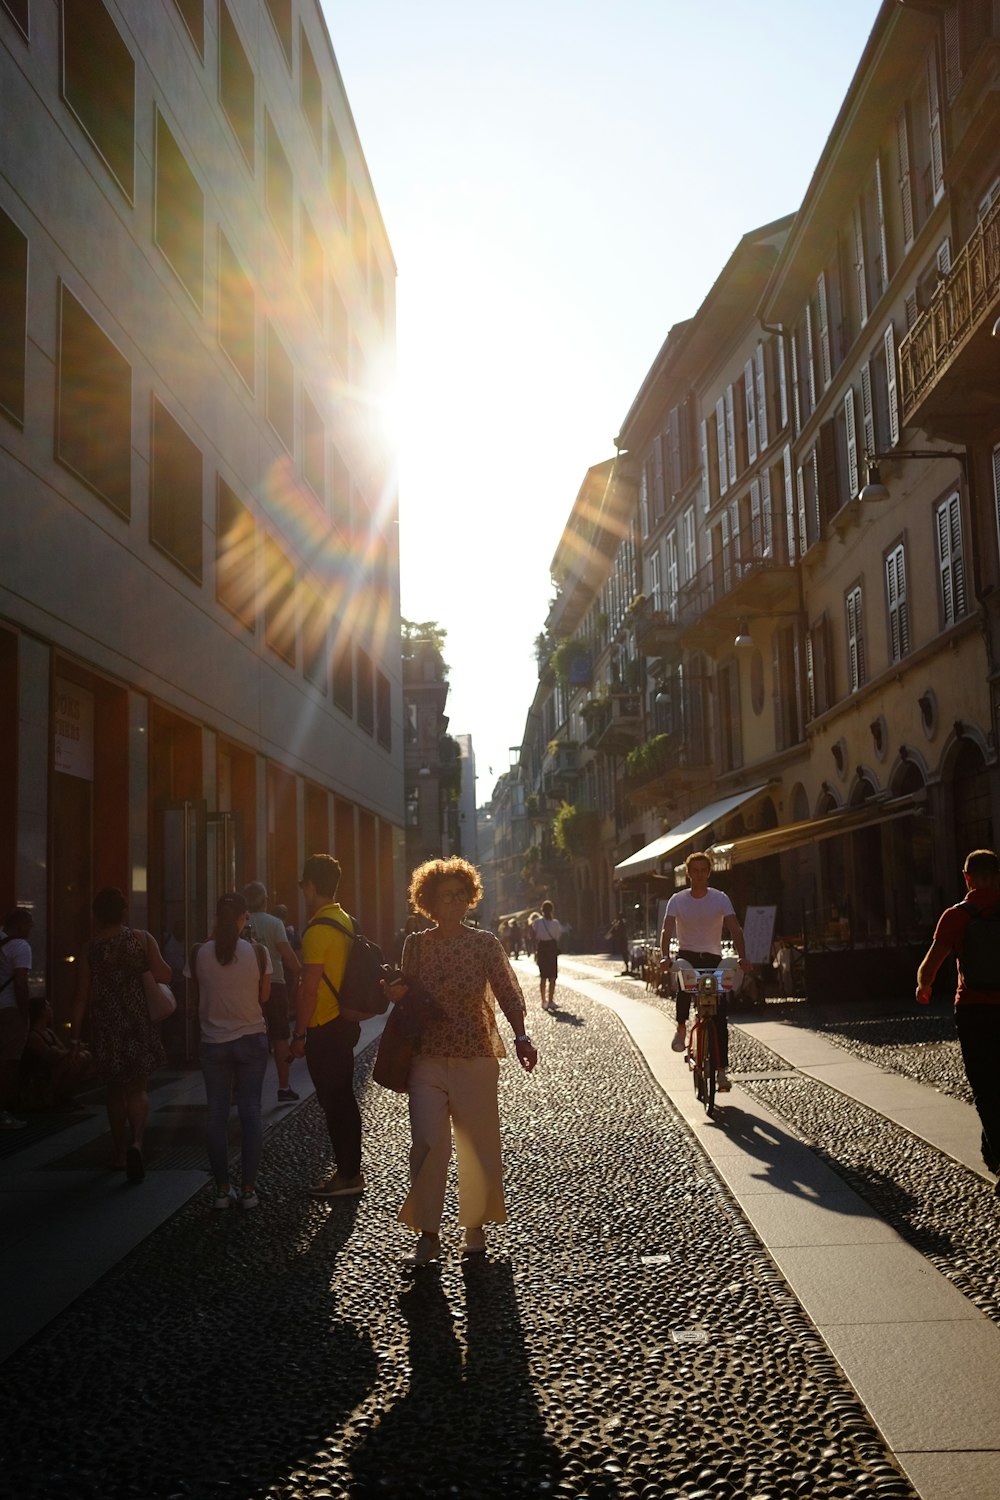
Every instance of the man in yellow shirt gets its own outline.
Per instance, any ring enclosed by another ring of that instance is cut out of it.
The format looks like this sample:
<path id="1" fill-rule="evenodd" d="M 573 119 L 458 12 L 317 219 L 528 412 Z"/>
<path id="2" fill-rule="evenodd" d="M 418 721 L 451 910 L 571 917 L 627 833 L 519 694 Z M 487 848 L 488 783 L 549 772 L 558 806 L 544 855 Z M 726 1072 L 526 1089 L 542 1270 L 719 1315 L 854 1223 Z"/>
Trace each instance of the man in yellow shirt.
<path id="1" fill-rule="evenodd" d="M 337 992 L 341 989 L 354 922 L 336 900 L 341 874 L 340 862 L 329 854 L 312 854 L 305 862 L 300 886 L 310 919 L 302 935 L 302 968 L 297 995 L 296 1026 L 290 1045 L 290 1057 L 305 1056 L 318 1101 L 326 1117 L 335 1169 L 331 1176 L 310 1188 L 312 1196 L 324 1199 L 363 1194 L 365 1185 L 361 1167 L 361 1117 L 353 1089 L 354 1050 L 360 1034 L 360 1022 L 342 1015 Z M 342 933 L 332 922 L 347 930 Z"/>

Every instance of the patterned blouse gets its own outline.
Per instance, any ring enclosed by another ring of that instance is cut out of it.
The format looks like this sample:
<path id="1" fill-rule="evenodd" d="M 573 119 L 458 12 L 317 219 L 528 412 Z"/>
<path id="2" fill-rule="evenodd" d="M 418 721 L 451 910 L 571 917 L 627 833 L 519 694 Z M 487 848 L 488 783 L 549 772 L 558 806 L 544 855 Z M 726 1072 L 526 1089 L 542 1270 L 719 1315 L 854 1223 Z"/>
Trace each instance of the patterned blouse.
<path id="1" fill-rule="evenodd" d="M 441 938 L 428 931 L 409 935 L 404 945 L 401 963 L 402 973 L 416 976 L 438 1003 L 441 1013 L 426 1024 L 417 1045 L 416 1052 L 431 1056 L 466 1057 L 494 1056 L 501 1059 L 507 1055 L 496 1025 L 494 996 L 518 1036 L 523 1033 L 526 1007 L 520 985 L 499 941 L 490 931 L 463 927 L 455 937 Z"/>

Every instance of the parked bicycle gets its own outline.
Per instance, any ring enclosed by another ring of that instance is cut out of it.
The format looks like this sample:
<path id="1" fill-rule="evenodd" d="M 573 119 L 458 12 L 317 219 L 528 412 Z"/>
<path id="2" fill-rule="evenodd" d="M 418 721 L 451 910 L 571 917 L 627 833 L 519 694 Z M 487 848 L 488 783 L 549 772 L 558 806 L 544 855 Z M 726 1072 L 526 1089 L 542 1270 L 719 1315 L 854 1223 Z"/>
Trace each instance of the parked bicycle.
<path id="1" fill-rule="evenodd" d="M 720 1000 L 726 1000 L 739 989 L 742 974 L 736 957 L 723 957 L 715 969 L 697 969 L 685 959 L 675 959 L 671 972 L 674 980 L 694 1001 L 695 1017 L 688 1038 L 685 1059 L 692 1071 L 696 1097 L 704 1106 L 708 1115 L 712 1116 L 714 1112 L 718 1071 L 721 1065 L 718 1019 Z"/>

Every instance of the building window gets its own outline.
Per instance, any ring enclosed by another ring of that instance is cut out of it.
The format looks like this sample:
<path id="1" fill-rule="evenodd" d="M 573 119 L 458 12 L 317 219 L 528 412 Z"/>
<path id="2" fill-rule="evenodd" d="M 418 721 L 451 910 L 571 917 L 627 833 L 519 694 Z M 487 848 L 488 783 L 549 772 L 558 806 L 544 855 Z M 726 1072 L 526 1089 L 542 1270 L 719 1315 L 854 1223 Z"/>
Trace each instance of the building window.
<path id="1" fill-rule="evenodd" d="M 318 411 L 309 396 L 303 391 L 302 401 L 303 417 L 303 477 L 316 496 L 325 504 L 325 428 Z"/>
<path id="2" fill-rule="evenodd" d="M 725 771 L 737 770 L 742 764 L 742 750 L 739 669 L 736 661 L 730 661 L 717 668 L 716 684 L 717 694 L 719 755 L 721 769 Z"/>
<path id="3" fill-rule="evenodd" d="M 890 659 L 893 663 L 899 661 L 909 653 L 910 643 L 906 582 L 904 547 L 901 542 L 885 556 L 886 601 L 888 612 Z"/>
<path id="4" fill-rule="evenodd" d="M 252 68 L 225 0 L 220 0 L 219 21 L 219 98 L 245 158 L 253 172 L 255 157 L 255 80 Z"/>
<path id="5" fill-rule="evenodd" d="M 323 140 L 323 98 L 320 74 L 303 28 L 300 25 L 300 105 L 318 152 L 322 158 Z"/>
<path id="6" fill-rule="evenodd" d="M 157 112 L 154 235 L 155 241 L 200 310 L 203 304 L 204 251 L 204 195 L 163 117 Z"/>
<path id="7" fill-rule="evenodd" d="M 772 640 L 773 697 L 775 738 L 775 749 L 780 751 L 800 742 L 802 738 L 802 709 L 799 670 L 798 630 L 794 624 L 776 628 Z"/>
<path id="8" fill-rule="evenodd" d="M 62 0 L 62 96 L 131 203 L 134 195 L 135 73 L 134 60 L 101 0 Z"/>
<path id="9" fill-rule="evenodd" d="M 63 284 L 61 289 L 56 457 L 125 518 L 131 513 L 131 367 L 104 332 Z"/>
<path id="10" fill-rule="evenodd" d="M 253 516 L 221 476 L 218 480 L 216 548 L 216 598 L 251 634 L 256 629 L 256 526 Z"/>
<path id="11" fill-rule="evenodd" d="M 295 582 L 294 571 L 290 560 L 271 538 L 265 538 L 265 583 L 264 604 L 265 636 L 266 644 L 291 667 L 295 667 L 296 657 Z"/>
<path id="12" fill-rule="evenodd" d="M 271 17 L 288 66 L 292 68 L 292 5 L 291 0 L 265 0 L 266 7 Z"/>
<path id="13" fill-rule="evenodd" d="M 406 787 L 405 800 L 405 812 L 406 826 L 416 828 L 420 826 L 420 797 L 419 788 L 413 784 Z"/>
<path id="14" fill-rule="evenodd" d="M 292 361 L 282 346 L 272 325 L 268 322 L 267 329 L 266 358 L 266 413 L 268 421 L 290 454 L 294 454 L 294 375 Z"/>
<path id="15" fill-rule="evenodd" d="M 29 39 L 29 0 L 2 0 L 2 2 L 26 39 Z"/>
<path id="16" fill-rule="evenodd" d="M 175 0 L 176 7 L 182 17 L 200 57 L 204 58 L 204 0 Z"/>
<path id="17" fill-rule="evenodd" d="M 833 661 L 830 637 L 830 620 L 825 614 L 806 632 L 805 643 L 806 669 L 808 704 L 807 713 L 810 720 L 826 712 L 834 703 Z"/>
<path id="18" fill-rule="evenodd" d="M 336 444 L 331 445 L 331 512 L 333 521 L 341 530 L 345 537 L 350 535 L 352 519 L 351 480 L 350 470 Z"/>
<path id="19" fill-rule="evenodd" d="M 279 237 L 290 255 L 293 253 L 293 179 L 291 166 L 278 136 L 270 115 L 266 115 L 266 127 L 265 194 L 266 204 Z"/>
<path id="20" fill-rule="evenodd" d="M 968 605 L 965 571 L 960 497 L 957 491 L 938 507 L 935 514 L 938 559 L 941 593 L 942 623 L 945 628 L 954 624 L 967 613 Z M 999 450 L 994 449 L 994 478 L 997 478 L 997 454 Z"/>
<path id="21" fill-rule="evenodd" d="M 201 451 L 161 402 L 154 396 L 150 489 L 150 540 L 199 584 L 202 579 L 203 461 Z"/>
<path id="22" fill-rule="evenodd" d="M 311 585 L 302 584 L 303 606 L 302 641 L 303 647 L 303 671 L 305 678 L 325 695 L 327 691 L 327 627 L 328 615 L 325 601 Z"/>
<path id="23" fill-rule="evenodd" d="M 355 651 L 357 690 L 357 721 L 360 728 L 369 734 L 373 734 L 375 726 L 373 664 L 369 653 L 359 646 Z"/>
<path id="24" fill-rule="evenodd" d="M 332 694 L 334 705 L 348 717 L 352 717 L 354 712 L 354 661 L 353 644 L 348 633 L 341 631 L 335 644 L 332 660 Z"/>
<path id="25" fill-rule="evenodd" d="M 378 743 L 387 750 L 391 750 L 392 743 L 391 722 L 391 694 L 389 680 L 383 672 L 376 670 L 375 677 L 375 695 L 376 729 Z"/>
<path id="26" fill-rule="evenodd" d="M 25 414 L 26 334 L 28 251 L 27 238 L 7 215 L 0 210 L 0 331 L 0 409 L 22 426 Z"/>
<path id="27" fill-rule="evenodd" d="M 219 339 L 220 345 L 251 392 L 255 389 L 255 300 L 253 286 L 249 277 L 243 269 L 224 234 L 220 230 L 219 241 Z"/>
<path id="28" fill-rule="evenodd" d="M 684 556 L 684 582 L 689 583 L 693 581 L 697 572 L 697 551 L 694 510 L 691 506 L 682 516 L 682 532 Z"/>
<path id="29" fill-rule="evenodd" d="M 350 226 L 350 236 L 353 259 L 362 285 L 368 286 L 368 231 L 360 200 L 356 192 L 352 190 L 350 194 L 351 203 Z"/>
<path id="30" fill-rule="evenodd" d="M 321 240 L 303 203 L 300 208 L 301 235 L 300 244 L 302 285 L 321 322 L 323 318 L 324 272 L 324 259 Z"/>
<path id="31" fill-rule="evenodd" d="M 863 604 L 861 585 L 857 585 L 845 595 L 848 667 L 848 684 L 850 693 L 856 693 L 866 682 L 866 659 L 864 635 Z"/>
<path id="32" fill-rule="evenodd" d="M 331 117 L 328 117 L 327 142 L 327 178 L 330 195 L 343 223 L 346 224 L 347 213 L 348 176 L 346 159 L 338 132 Z"/>
<path id="33" fill-rule="evenodd" d="M 331 349 L 342 371 L 346 375 L 349 369 L 350 321 L 346 304 L 334 280 L 330 278 L 329 286 Z"/>

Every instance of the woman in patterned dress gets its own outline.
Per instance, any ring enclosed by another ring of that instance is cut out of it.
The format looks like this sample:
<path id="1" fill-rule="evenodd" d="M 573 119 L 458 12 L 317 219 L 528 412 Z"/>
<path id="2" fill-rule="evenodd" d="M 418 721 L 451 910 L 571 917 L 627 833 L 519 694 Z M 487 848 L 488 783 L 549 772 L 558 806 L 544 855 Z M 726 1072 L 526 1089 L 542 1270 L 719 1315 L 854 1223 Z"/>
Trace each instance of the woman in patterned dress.
<path id="1" fill-rule="evenodd" d="M 148 967 L 157 981 L 168 983 L 172 973 L 151 933 L 130 929 L 124 923 L 128 903 L 118 888 L 104 887 L 94 900 L 95 936 L 80 956 L 77 993 L 70 1038 L 78 1044 L 84 1019 L 89 1011 L 91 1044 L 98 1073 L 106 1087 L 106 1105 L 113 1146 L 113 1167 L 125 1169 L 129 1182 L 140 1182 L 145 1174 L 142 1152 L 143 1138 L 148 1113 L 147 1076 L 165 1064 L 165 1055 L 156 1026 L 150 1019 L 141 976 Z"/>
<path id="2" fill-rule="evenodd" d="M 399 1213 L 399 1221 L 420 1233 L 416 1247 L 405 1259 L 411 1265 L 423 1265 L 441 1256 L 440 1227 L 454 1129 L 459 1187 L 459 1222 L 465 1229 L 462 1254 L 485 1252 L 485 1222 L 505 1223 L 497 1089 L 500 1059 L 506 1055 L 496 1024 L 494 996 L 514 1030 L 517 1058 L 526 1072 L 533 1070 L 538 1055 L 525 1030 L 525 1000 L 501 943 L 491 932 L 463 925 L 467 912 L 483 898 L 478 870 L 462 858 L 430 860 L 413 871 L 409 894 L 412 905 L 435 922 L 433 928 L 408 936 L 403 951 L 401 970 L 419 980 L 436 1001 L 437 1013 L 424 1025 L 411 1068 L 408 1088 L 412 1143 L 410 1153 L 410 1191 Z"/>

